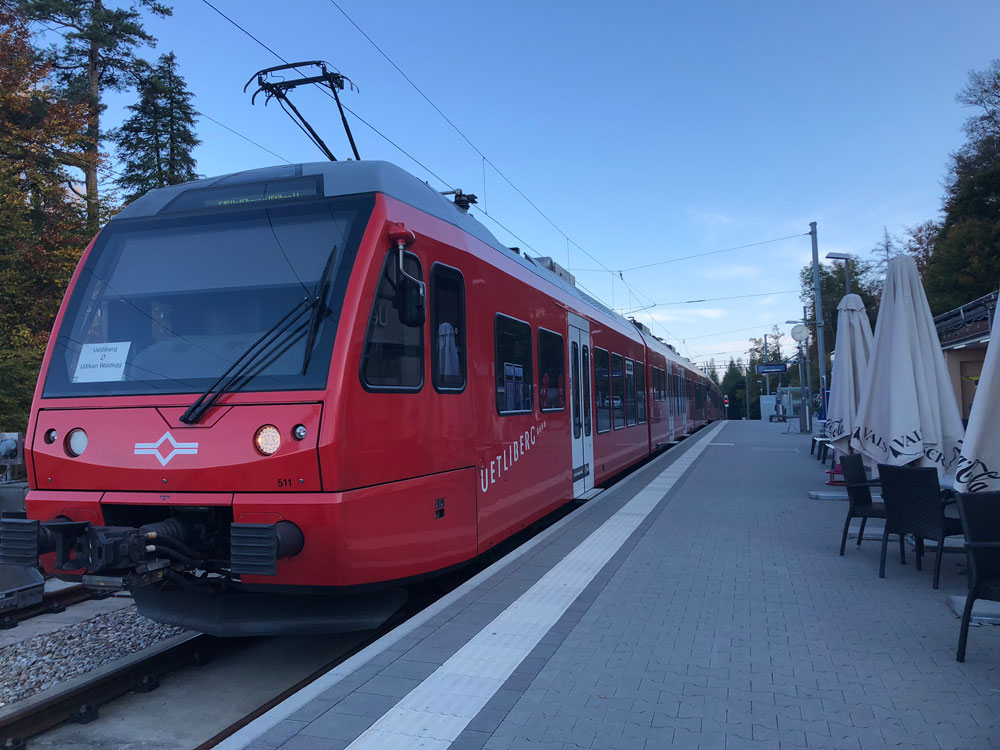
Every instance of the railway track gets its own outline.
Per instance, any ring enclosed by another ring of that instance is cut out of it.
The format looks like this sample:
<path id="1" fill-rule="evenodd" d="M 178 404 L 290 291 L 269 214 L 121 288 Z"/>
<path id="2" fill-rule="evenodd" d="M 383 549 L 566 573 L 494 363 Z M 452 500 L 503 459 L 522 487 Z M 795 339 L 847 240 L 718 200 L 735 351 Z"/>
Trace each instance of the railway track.
<path id="1" fill-rule="evenodd" d="M 97 719 L 99 707 L 130 692 L 148 692 L 156 688 L 164 675 L 191 664 L 205 663 L 225 649 L 240 648 L 240 642 L 252 642 L 260 639 L 224 639 L 196 633 L 187 633 L 165 641 L 49 690 L 0 710 L 0 746 L 5 750 L 19 750 L 28 747 L 28 740 L 66 722 L 88 723 Z M 466 580 L 495 559 L 502 556 L 577 507 L 579 503 L 570 503 L 508 540 L 489 556 L 465 569 L 445 576 L 432 584 L 411 591 L 411 597 L 404 607 L 380 627 L 367 633 L 348 648 L 341 649 L 328 661 L 293 683 L 275 687 L 271 697 L 195 746 L 197 750 L 208 750 L 378 639 Z"/>
<path id="2" fill-rule="evenodd" d="M 86 723 L 97 719 L 99 706 L 132 690 L 147 692 L 158 686 L 160 678 L 165 674 L 187 664 L 207 661 L 218 647 L 220 639 L 201 634 L 186 633 L 164 641 L 140 652 L 112 663 L 0 710 L 0 737 L 4 750 L 14 750 L 25 747 L 28 739 L 67 721 Z"/>
<path id="3" fill-rule="evenodd" d="M 86 588 L 82 585 L 79 584 L 51 591 L 45 592 L 42 599 L 39 603 L 4 614 L 0 619 L 0 630 L 14 627 L 19 623 L 34 617 L 41 615 L 62 612 L 67 607 L 95 598 L 101 598 L 107 595 Z"/>

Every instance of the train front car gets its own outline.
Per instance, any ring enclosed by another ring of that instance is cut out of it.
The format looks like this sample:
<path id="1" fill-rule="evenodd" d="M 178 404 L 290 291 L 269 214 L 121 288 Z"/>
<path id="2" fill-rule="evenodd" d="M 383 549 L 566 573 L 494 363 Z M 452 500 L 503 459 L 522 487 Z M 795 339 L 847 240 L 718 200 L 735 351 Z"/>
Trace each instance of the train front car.
<path id="1" fill-rule="evenodd" d="M 101 589 L 130 589 L 143 615 L 222 636 L 370 628 L 388 617 L 406 597 L 399 589 L 370 592 L 363 586 L 379 579 L 344 562 L 363 541 L 346 539 L 364 529 L 350 528 L 329 488 L 334 469 L 324 463 L 334 440 L 365 440 L 365 428 L 334 431 L 342 381 L 358 374 L 343 371 L 371 309 L 370 276 L 380 272 L 390 241 L 381 184 L 401 171 L 389 165 L 372 162 L 303 165 L 254 171 L 153 191 L 126 208 L 101 231 L 84 255 L 70 285 L 45 356 L 30 418 L 26 456 L 29 467 L 28 520 L 3 519 L 0 529 L 0 563 L 34 565 L 40 556 L 47 570 Z M 403 284 L 398 276 L 394 306 L 418 309 L 423 287 Z M 411 177 L 402 191 L 427 191 L 420 200 L 448 203 Z M 384 560 L 393 552 L 366 550 Z"/>

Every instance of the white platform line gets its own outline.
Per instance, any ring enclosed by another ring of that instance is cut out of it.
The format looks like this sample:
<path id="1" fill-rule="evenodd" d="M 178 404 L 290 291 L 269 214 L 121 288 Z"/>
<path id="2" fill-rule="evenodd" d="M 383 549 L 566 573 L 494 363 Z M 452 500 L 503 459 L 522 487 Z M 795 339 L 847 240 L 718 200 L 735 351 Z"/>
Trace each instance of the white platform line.
<path id="1" fill-rule="evenodd" d="M 700 455 L 710 441 L 725 426 L 723 421 L 711 429 L 708 435 L 663 471 L 549 571 L 535 584 L 348 746 L 356 750 L 398 747 L 447 748 L 479 712 L 583 590 Z"/>

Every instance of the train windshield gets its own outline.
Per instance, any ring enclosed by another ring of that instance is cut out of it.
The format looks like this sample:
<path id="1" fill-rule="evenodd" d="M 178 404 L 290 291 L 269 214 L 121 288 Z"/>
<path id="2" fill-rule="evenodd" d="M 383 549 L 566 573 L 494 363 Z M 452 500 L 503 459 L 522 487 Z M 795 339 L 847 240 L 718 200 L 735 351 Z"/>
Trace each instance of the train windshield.
<path id="1" fill-rule="evenodd" d="M 54 344 L 43 393 L 44 397 L 185 393 L 204 391 L 296 305 L 305 311 L 240 377 L 235 389 L 256 391 L 324 388 L 347 282 L 374 201 L 370 195 L 237 210 L 217 210 L 159 218 L 112 222 L 101 233 L 79 277 Z M 327 291 L 319 321 L 300 302 L 322 290 Z M 307 341 L 312 342 L 310 356 L 306 356 Z"/>

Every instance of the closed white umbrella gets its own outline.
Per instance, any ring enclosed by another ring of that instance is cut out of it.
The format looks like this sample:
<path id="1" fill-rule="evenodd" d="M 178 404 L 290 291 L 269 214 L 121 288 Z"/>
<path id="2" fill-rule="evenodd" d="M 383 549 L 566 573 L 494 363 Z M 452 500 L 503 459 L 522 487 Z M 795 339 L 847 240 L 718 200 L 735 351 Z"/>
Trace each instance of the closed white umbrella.
<path id="1" fill-rule="evenodd" d="M 954 489 L 963 492 L 996 491 L 1000 489 L 1000 402 L 1000 335 L 995 332 L 991 338 L 973 403 L 954 482 Z"/>
<path id="2" fill-rule="evenodd" d="M 838 324 L 826 427 L 826 433 L 835 448 L 846 453 L 854 428 L 856 416 L 873 341 L 872 332 L 863 301 L 859 295 L 847 294 L 838 305 Z"/>
<path id="3" fill-rule="evenodd" d="M 955 395 L 951 385 L 939 339 L 914 260 L 911 256 L 899 256 L 889 260 L 871 354 L 850 443 L 851 447 L 862 453 L 870 464 L 934 466 L 942 479 L 956 470 L 964 433 Z"/>

